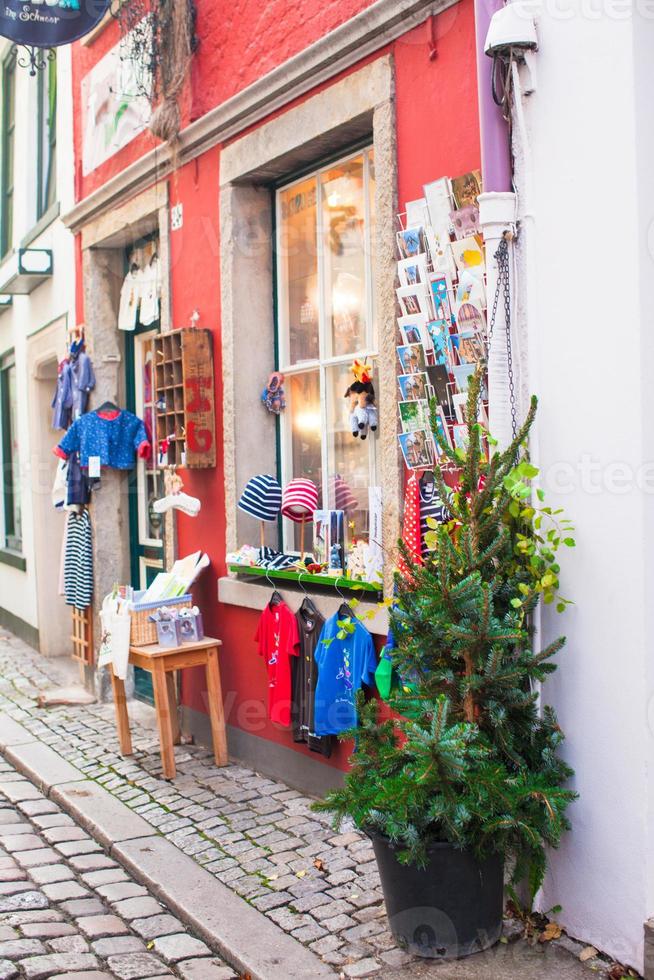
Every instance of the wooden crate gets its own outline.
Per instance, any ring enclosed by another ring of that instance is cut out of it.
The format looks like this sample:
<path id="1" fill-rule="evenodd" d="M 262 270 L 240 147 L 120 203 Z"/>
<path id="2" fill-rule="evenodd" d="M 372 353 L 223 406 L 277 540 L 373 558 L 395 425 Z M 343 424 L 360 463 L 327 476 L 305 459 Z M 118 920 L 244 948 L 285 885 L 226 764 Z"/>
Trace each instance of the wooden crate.
<path id="1" fill-rule="evenodd" d="M 186 328 L 154 337 L 156 426 L 157 457 L 162 445 L 167 443 L 167 453 L 162 465 L 185 465 L 190 468 L 208 468 L 216 465 L 214 380 L 212 338 L 210 330 L 194 328 Z"/>
<path id="2" fill-rule="evenodd" d="M 94 661 L 92 607 L 88 606 L 83 611 L 73 606 L 72 617 L 72 656 L 81 663 L 92 666 Z"/>

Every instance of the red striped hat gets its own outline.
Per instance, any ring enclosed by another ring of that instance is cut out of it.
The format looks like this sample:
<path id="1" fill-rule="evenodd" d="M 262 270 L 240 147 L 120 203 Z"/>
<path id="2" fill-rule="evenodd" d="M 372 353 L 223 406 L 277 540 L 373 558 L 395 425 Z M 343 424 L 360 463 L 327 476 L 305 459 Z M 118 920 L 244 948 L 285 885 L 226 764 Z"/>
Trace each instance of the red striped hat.
<path id="1" fill-rule="evenodd" d="M 313 515 L 318 506 L 318 488 L 310 479 L 297 478 L 290 482 L 283 491 L 281 512 L 283 516 L 288 518 L 295 522 L 300 523 Z"/>

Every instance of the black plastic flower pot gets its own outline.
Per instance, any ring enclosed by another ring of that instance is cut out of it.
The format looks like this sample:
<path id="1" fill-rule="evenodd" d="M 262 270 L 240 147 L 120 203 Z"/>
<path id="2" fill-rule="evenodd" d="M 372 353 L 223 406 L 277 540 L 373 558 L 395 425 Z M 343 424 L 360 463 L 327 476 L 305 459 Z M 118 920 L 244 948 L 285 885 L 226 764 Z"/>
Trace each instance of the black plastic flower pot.
<path id="1" fill-rule="evenodd" d="M 400 947 L 412 954 L 427 958 L 455 959 L 464 957 L 491 947 L 499 940 L 502 928 L 503 902 L 503 856 L 495 854 L 480 861 L 471 852 L 458 849 L 447 843 L 433 844 L 429 850 L 427 866 L 423 868 L 401 864 L 396 858 L 396 849 L 387 838 L 370 833 L 379 869 L 390 929 Z"/>

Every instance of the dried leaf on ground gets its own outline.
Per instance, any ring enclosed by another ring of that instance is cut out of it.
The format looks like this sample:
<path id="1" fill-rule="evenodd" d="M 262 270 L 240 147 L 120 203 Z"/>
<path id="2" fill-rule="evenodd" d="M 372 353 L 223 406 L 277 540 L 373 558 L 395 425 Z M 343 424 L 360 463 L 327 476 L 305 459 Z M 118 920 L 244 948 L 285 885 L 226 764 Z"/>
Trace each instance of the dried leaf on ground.
<path id="1" fill-rule="evenodd" d="M 588 946 L 583 949 L 579 955 L 580 961 L 584 962 L 588 960 L 593 958 L 598 955 L 598 950 L 592 946 Z"/>
<path id="2" fill-rule="evenodd" d="M 562 931 L 561 927 L 555 922 L 549 922 L 540 935 L 539 940 L 541 942 L 548 942 L 560 938 Z"/>
<path id="3" fill-rule="evenodd" d="M 317 870 L 321 871 L 325 871 L 326 867 L 324 861 L 320 858 L 316 858 L 313 863 L 313 865 Z"/>

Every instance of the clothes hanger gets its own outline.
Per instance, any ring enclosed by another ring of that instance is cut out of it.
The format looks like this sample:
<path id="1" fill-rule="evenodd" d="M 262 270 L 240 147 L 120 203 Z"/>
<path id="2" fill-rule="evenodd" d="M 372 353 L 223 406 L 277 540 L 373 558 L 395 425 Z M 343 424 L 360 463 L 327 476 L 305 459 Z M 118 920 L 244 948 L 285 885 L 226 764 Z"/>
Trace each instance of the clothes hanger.
<path id="1" fill-rule="evenodd" d="M 283 598 L 277 589 L 273 581 L 271 579 L 267 568 L 265 574 L 266 579 L 273 589 L 274 590 L 270 598 L 268 605 L 271 610 L 275 607 L 284 602 Z"/>
<path id="2" fill-rule="evenodd" d="M 354 618 L 354 614 L 347 601 L 346 598 L 336 583 L 334 583 L 334 587 L 336 591 L 341 598 L 342 602 L 337 611 L 337 615 L 341 616 L 346 616 L 350 618 L 350 619 Z"/>
<path id="3" fill-rule="evenodd" d="M 105 400 L 100 407 L 95 410 L 97 414 L 104 411 L 119 411 L 118 406 L 114 402 L 110 400 Z"/>
<path id="4" fill-rule="evenodd" d="M 305 572 L 300 572 L 298 579 L 298 583 L 304 594 L 304 598 L 299 611 L 305 612 L 310 616 L 314 616 L 318 614 L 318 612 L 312 600 L 302 582 L 302 577 Z"/>

